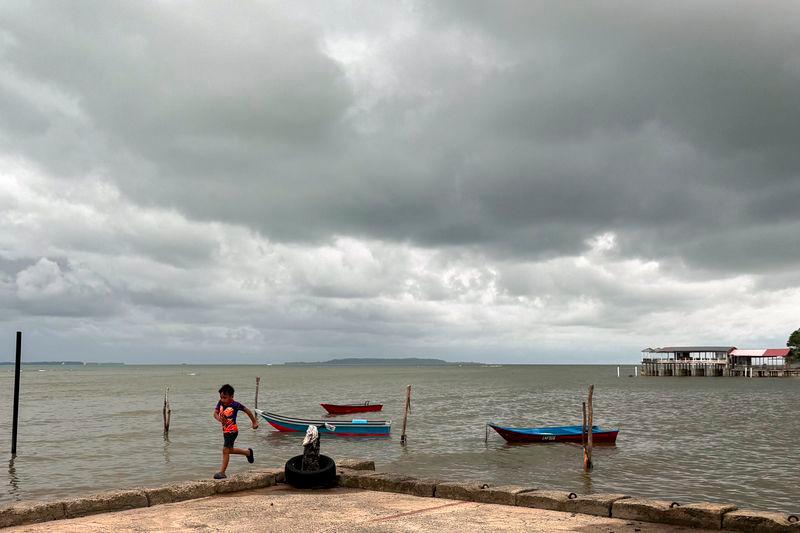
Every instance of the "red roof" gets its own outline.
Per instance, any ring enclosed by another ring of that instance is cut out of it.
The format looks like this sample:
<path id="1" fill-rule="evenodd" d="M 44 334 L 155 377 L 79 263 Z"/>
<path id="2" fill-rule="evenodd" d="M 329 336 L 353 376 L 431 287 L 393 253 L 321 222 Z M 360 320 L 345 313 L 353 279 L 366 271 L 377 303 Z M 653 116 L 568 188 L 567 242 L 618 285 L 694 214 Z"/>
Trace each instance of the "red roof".
<path id="1" fill-rule="evenodd" d="M 789 355 L 791 349 L 787 348 L 783 348 L 779 349 L 766 349 L 764 355 L 766 357 L 777 357 L 781 356 L 785 357 Z"/>

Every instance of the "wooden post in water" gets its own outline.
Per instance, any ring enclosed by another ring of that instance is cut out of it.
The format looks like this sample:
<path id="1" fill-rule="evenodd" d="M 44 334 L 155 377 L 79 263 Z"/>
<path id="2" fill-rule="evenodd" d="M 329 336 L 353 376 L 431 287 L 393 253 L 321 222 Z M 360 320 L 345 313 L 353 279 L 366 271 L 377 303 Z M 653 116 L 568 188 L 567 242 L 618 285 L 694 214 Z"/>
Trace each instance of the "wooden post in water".
<path id="1" fill-rule="evenodd" d="M 16 348 L 15 371 L 13 406 L 12 429 L 12 435 L 11 452 L 12 456 L 16 456 L 19 406 L 19 393 L 21 366 L 21 355 L 22 333 L 21 331 L 16 331 Z"/>
<path id="2" fill-rule="evenodd" d="M 593 465 L 592 460 L 593 434 L 593 409 L 592 402 L 594 385 L 590 385 L 588 390 L 587 407 L 587 413 L 588 417 L 587 424 L 587 443 L 584 461 L 584 470 L 588 472 L 592 469 Z"/>
<path id="3" fill-rule="evenodd" d="M 256 379 L 256 386 L 255 397 L 254 406 L 257 410 L 258 406 L 258 397 L 259 393 L 260 377 L 257 376 L 255 379 Z"/>
<path id="4" fill-rule="evenodd" d="M 406 445 L 406 434 L 407 422 L 408 414 L 410 410 L 411 394 L 411 385 L 407 385 L 406 392 L 406 399 L 404 411 L 403 424 L 401 438 L 401 445 Z"/>
<path id="5" fill-rule="evenodd" d="M 163 414 L 164 430 L 163 435 L 165 440 L 168 440 L 169 425 L 170 427 L 171 410 L 168 398 L 169 386 L 165 390 L 163 409 L 162 414 Z"/>
<path id="6" fill-rule="evenodd" d="M 582 445 L 584 465 L 584 469 L 586 468 L 587 460 L 587 447 L 586 449 L 587 441 L 587 427 L 586 404 L 585 400 L 582 404 Z"/>

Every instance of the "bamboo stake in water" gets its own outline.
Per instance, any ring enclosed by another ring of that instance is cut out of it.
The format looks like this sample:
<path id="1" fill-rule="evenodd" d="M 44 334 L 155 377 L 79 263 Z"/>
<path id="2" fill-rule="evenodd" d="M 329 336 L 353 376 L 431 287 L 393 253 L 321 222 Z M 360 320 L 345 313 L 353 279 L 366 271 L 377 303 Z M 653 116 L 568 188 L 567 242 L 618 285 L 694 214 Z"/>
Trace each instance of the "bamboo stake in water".
<path id="1" fill-rule="evenodd" d="M 171 410 L 168 398 L 169 386 L 165 390 L 164 403 L 162 412 L 163 416 L 164 426 L 164 440 L 168 439 L 169 428 L 170 424 L 171 414 Z"/>
<path id="2" fill-rule="evenodd" d="M 585 400 L 582 404 L 582 444 L 583 456 L 584 470 L 587 471 L 588 460 L 587 443 L 587 419 L 586 404 Z"/>
<path id="3" fill-rule="evenodd" d="M 593 409 L 592 402 L 594 385 L 590 385 L 588 390 L 587 407 L 588 414 L 587 429 L 587 444 L 584 462 L 584 470 L 588 472 L 593 467 L 592 458 L 593 436 Z"/>
<path id="4" fill-rule="evenodd" d="M 12 456 L 16 456 L 17 444 L 18 415 L 19 413 L 19 395 L 21 364 L 21 355 L 22 333 L 21 331 L 16 331 L 16 350 L 15 371 L 13 404 L 12 435 L 11 452 Z"/>
<path id="5" fill-rule="evenodd" d="M 408 414 L 410 410 L 411 396 L 411 385 L 407 385 L 406 394 L 406 399 L 404 412 L 403 423 L 401 438 L 401 444 L 404 445 L 406 444 L 406 434 L 407 422 Z"/>
<path id="6" fill-rule="evenodd" d="M 260 377 L 257 376 L 255 379 L 256 379 L 256 384 L 255 399 L 254 406 L 257 410 L 258 406 L 258 397 L 259 393 Z"/>
<path id="7" fill-rule="evenodd" d="M 586 408 L 586 402 L 582 402 L 582 446 L 585 453 L 586 445 L 586 432 L 587 428 L 586 423 L 587 423 Z"/>

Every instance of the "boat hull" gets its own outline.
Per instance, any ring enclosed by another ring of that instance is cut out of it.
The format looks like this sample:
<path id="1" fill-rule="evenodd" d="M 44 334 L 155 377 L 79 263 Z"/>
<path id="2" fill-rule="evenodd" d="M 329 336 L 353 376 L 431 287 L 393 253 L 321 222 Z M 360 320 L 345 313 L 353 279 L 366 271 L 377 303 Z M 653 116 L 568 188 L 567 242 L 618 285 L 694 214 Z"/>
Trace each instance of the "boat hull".
<path id="1" fill-rule="evenodd" d="M 352 404 L 342 405 L 321 403 L 320 405 L 329 413 L 333 415 L 348 414 L 360 412 L 374 412 L 381 411 L 383 406 L 382 404 Z"/>
<path id="2" fill-rule="evenodd" d="M 581 426 L 566 426 L 535 428 L 515 428 L 505 427 L 489 424 L 493 429 L 507 441 L 513 443 L 542 443 L 557 442 L 582 443 Z M 605 429 L 594 426 L 592 432 L 593 444 L 615 444 L 619 429 Z"/>
<path id="3" fill-rule="evenodd" d="M 389 436 L 391 427 L 391 421 L 361 421 L 355 422 L 351 420 L 319 420 L 294 418 L 258 410 L 255 411 L 258 416 L 269 423 L 272 427 L 281 432 L 290 432 L 305 433 L 309 425 L 316 426 L 320 434 L 326 434 L 342 436 L 376 437 Z"/>

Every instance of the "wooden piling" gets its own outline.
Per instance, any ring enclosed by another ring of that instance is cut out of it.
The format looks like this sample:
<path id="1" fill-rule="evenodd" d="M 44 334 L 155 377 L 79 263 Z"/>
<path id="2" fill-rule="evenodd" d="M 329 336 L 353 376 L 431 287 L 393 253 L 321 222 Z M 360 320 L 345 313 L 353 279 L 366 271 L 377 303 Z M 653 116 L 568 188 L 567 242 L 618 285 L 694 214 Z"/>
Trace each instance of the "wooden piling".
<path id="1" fill-rule="evenodd" d="M 587 424 L 586 409 L 586 402 L 582 402 L 582 447 L 584 451 L 584 458 L 585 456 L 587 437 L 586 433 L 587 429 L 586 422 Z"/>
<path id="2" fill-rule="evenodd" d="M 593 434 L 593 407 L 592 402 L 594 385 L 590 385 L 588 390 L 587 407 L 587 443 L 584 461 L 584 470 L 588 472 L 593 467 L 592 460 Z"/>
<path id="3" fill-rule="evenodd" d="M 255 395 L 254 408 L 258 409 L 258 397 L 259 393 L 260 377 L 257 376 L 255 379 L 256 379 L 256 386 Z"/>
<path id="4" fill-rule="evenodd" d="M 165 390 L 163 409 L 162 411 L 163 417 L 163 421 L 164 425 L 163 432 L 164 439 L 167 441 L 168 437 L 171 415 L 171 410 L 168 398 L 169 386 Z"/>
<path id="5" fill-rule="evenodd" d="M 406 392 L 406 400 L 405 404 L 403 422 L 401 438 L 401 445 L 405 445 L 407 438 L 406 434 L 408 414 L 410 410 L 411 396 L 411 385 L 407 385 Z"/>
<path id="6" fill-rule="evenodd" d="M 16 456 L 17 446 L 17 434 L 18 426 L 19 404 L 19 396 L 21 365 L 21 355 L 22 333 L 21 331 L 16 331 L 16 348 L 15 371 L 13 406 L 12 429 L 12 435 L 11 452 L 12 456 Z"/>

